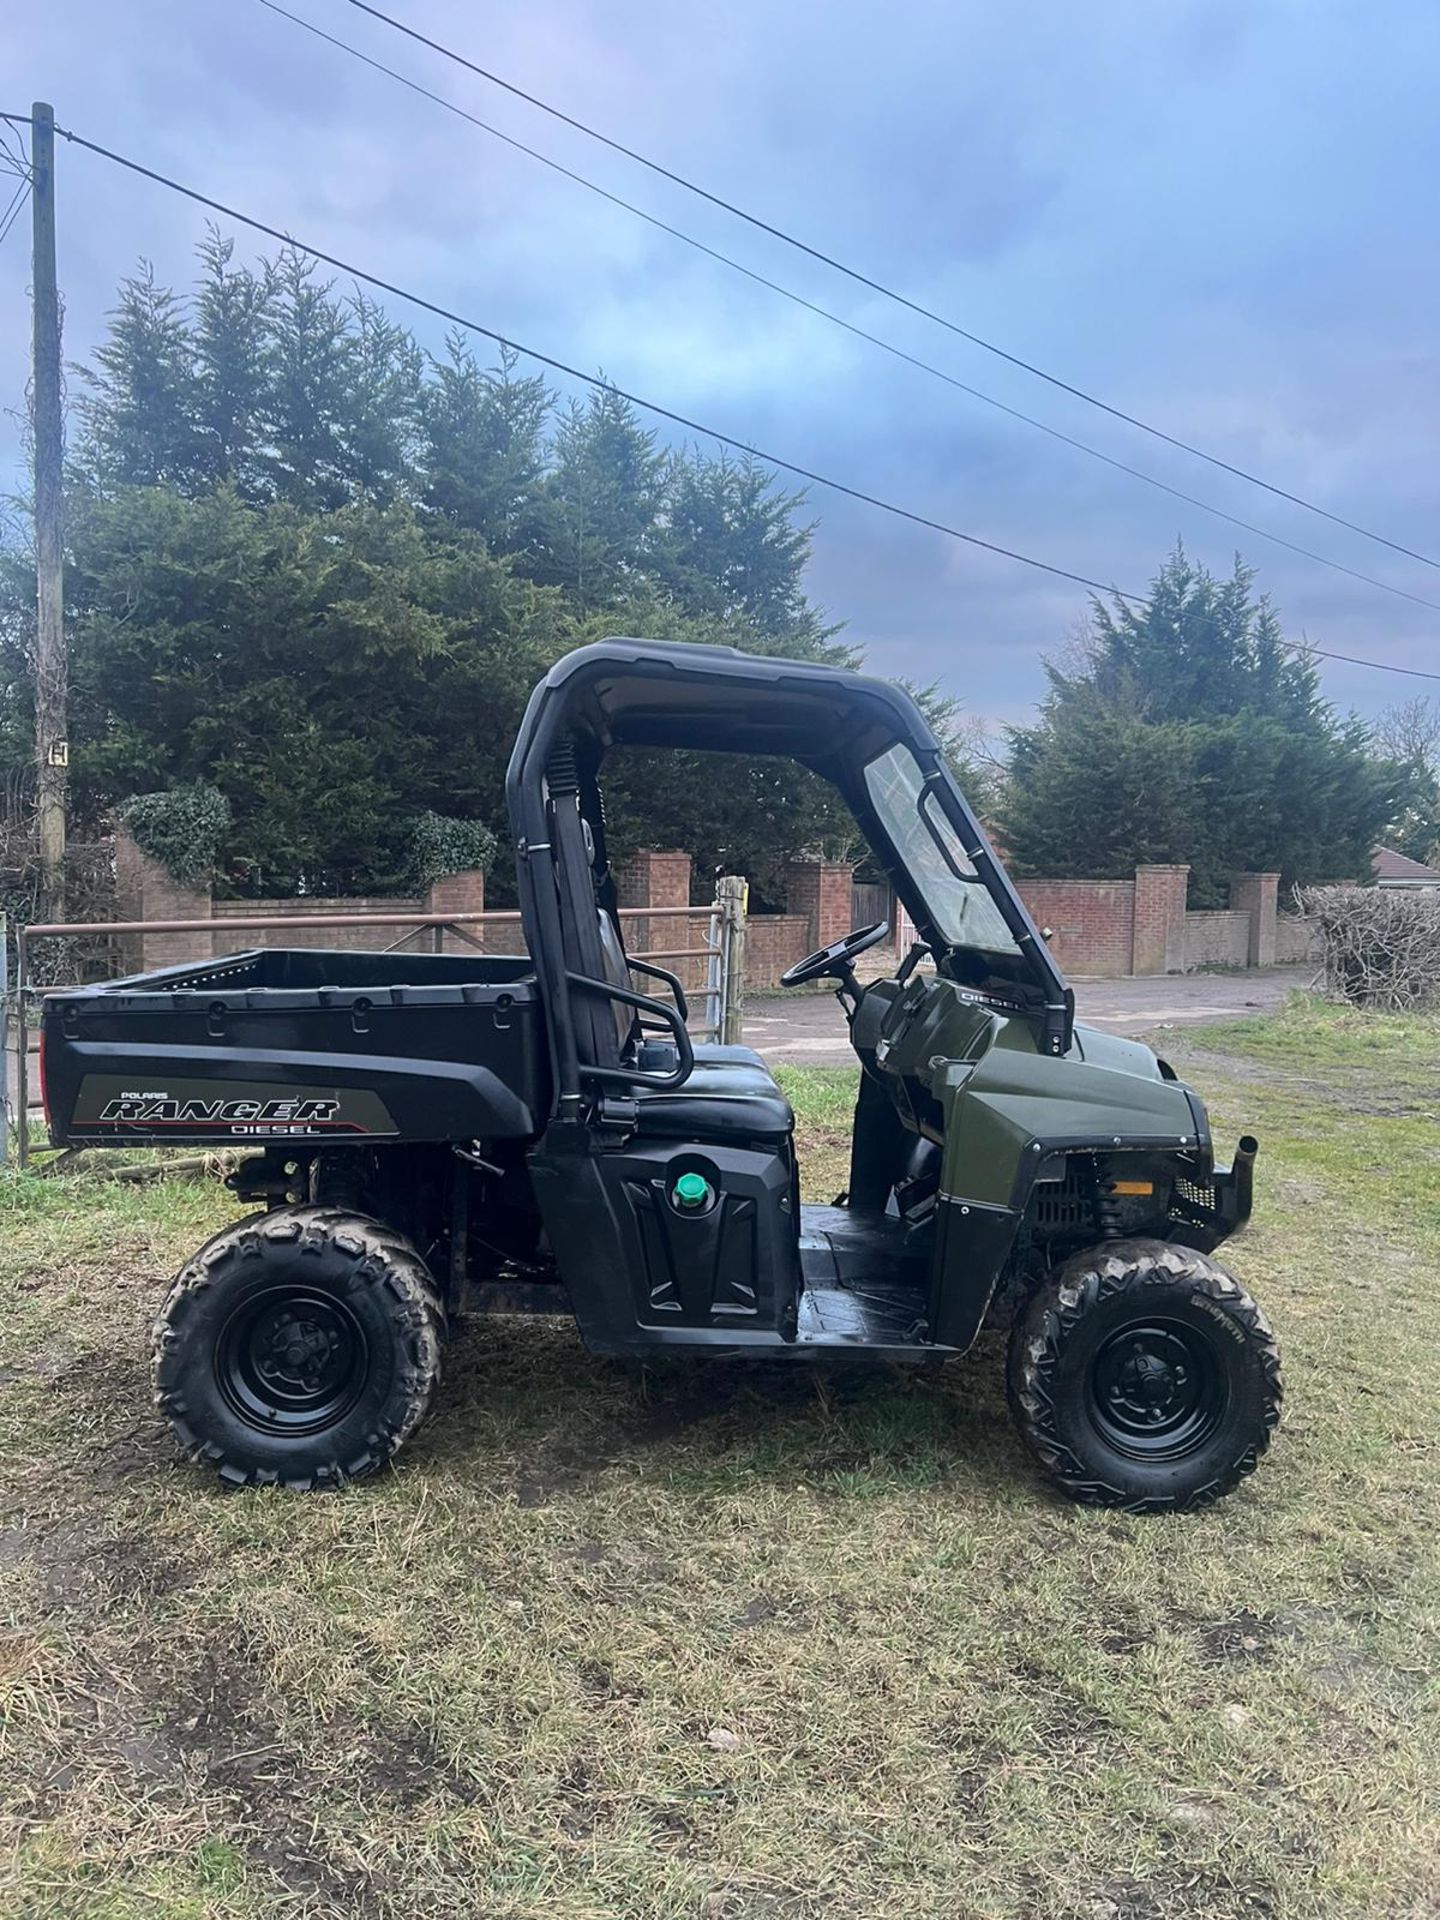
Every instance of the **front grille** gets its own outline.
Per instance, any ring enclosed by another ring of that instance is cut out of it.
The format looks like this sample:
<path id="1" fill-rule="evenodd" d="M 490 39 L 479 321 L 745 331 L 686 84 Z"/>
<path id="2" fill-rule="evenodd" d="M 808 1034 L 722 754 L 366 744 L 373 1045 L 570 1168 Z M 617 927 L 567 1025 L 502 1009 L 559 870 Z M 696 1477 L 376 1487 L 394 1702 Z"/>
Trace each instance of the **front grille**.
<path id="1" fill-rule="evenodd" d="M 1034 1213 L 1034 1230 L 1041 1233 L 1053 1233 L 1081 1229 L 1089 1226 L 1094 1216 L 1094 1204 L 1090 1185 L 1092 1176 L 1088 1168 L 1083 1175 L 1077 1167 L 1070 1167 L 1063 1181 L 1040 1184 L 1035 1188 Z"/>
<path id="2" fill-rule="evenodd" d="M 1179 1178 L 1174 1182 L 1172 1204 L 1207 1213 L 1215 1211 L 1216 1197 L 1213 1182 Z"/>

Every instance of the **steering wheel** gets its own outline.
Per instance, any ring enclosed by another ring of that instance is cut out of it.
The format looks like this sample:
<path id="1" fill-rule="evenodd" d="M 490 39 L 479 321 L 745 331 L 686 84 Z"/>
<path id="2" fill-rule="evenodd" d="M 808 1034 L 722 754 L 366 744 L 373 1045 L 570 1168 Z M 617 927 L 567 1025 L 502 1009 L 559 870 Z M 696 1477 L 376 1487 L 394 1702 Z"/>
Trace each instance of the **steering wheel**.
<path id="1" fill-rule="evenodd" d="M 889 933 L 889 922 L 883 921 L 848 933 L 840 940 L 809 955 L 785 971 L 780 977 L 779 986 L 788 988 L 832 975 L 842 980 L 852 971 L 854 961 L 861 955 L 880 943 Z"/>

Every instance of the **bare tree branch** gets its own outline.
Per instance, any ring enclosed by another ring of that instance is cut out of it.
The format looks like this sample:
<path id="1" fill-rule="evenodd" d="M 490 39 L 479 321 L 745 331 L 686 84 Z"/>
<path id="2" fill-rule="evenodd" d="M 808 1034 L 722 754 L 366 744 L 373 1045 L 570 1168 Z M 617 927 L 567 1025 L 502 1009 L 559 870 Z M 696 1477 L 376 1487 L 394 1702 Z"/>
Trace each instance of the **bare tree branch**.
<path id="1" fill-rule="evenodd" d="M 1393 889 L 1350 887 L 1298 888 L 1296 897 L 1302 913 L 1318 927 L 1323 941 L 1325 989 L 1330 996 L 1353 1004 L 1385 1010 L 1410 1010 L 1440 1003 L 1440 889 Z"/>

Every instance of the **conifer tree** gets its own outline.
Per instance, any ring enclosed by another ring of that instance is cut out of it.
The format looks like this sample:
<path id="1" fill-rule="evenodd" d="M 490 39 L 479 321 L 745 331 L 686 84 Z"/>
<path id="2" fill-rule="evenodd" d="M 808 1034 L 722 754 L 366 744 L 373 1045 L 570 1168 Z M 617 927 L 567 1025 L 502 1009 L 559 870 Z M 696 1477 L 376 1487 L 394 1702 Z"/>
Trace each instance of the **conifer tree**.
<path id="1" fill-rule="evenodd" d="M 1321 696 L 1314 667 L 1303 653 L 1285 644 L 1274 609 L 1255 595 L 1253 573 L 1239 561 L 1225 581 L 1190 562 L 1177 546 L 1142 603 L 1095 604 L 1077 665 L 1046 664 L 1049 688 L 1036 725 L 1013 730 L 1010 775 L 1001 816 L 1002 832 L 1021 870 L 1075 876 L 1118 875 L 1146 862 L 1189 862 L 1194 904 L 1222 905 L 1232 870 L 1279 871 L 1285 883 L 1369 877 L 1371 848 L 1398 805 L 1404 782 L 1395 764 L 1377 756 L 1364 726 L 1339 717 Z"/>
<path id="2" fill-rule="evenodd" d="M 516 555 L 533 565 L 539 553 L 541 483 L 545 462 L 544 430 L 554 400 L 543 378 L 516 374 L 518 355 L 504 349 L 497 371 L 481 369 L 462 332 L 447 337 L 445 357 L 431 361 L 422 400 L 426 505 L 454 525 L 481 535 L 492 552 Z"/>
<path id="3" fill-rule="evenodd" d="M 657 519 L 662 505 L 665 459 L 653 431 L 642 427 L 632 404 L 609 387 L 592 391 L 587 400 L 574 400 L 559 420 L 552 453 L 553 465 L 545 487 L 545 556 L 537 568 L 537 577 L 565 588 L 582 612 L 611 604 L 652 570 Z"/>

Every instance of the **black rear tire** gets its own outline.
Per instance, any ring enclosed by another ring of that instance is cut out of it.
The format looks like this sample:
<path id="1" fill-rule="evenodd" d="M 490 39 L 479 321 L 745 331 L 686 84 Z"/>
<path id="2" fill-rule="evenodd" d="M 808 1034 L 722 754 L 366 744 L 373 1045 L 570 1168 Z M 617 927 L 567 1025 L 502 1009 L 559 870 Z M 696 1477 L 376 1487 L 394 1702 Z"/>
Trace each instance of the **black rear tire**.
<path id="1" fill-rule="evenodd" d="M 1279 1420 L 1283 1395 L 1278 1344 L 1260 1308 L 1228 1273 L 1198 1251 L 1164 1242 L 1136 1240 L 1106 1243 L 1077 1256 L 1042 1283 L 1018 1319 L 1011 1336 L 1007 1380 L 1011 1408 L 1020 1433 L 1050 1478 L 1078 1502 L 1144 1513 L 1200 1509 L 1221 1497 L 1254 1469 Z"/>
<path id="2" fill-rule="evenodd" d="M 283 1485 L 298 1490 L 333 1488 L 373 1472 L 399 1448 L 425 1417 L 440 1375 L 444 1315 L 430 1274 L 410 1242 L 375 1220 L 333 1208 L 300 1205 L 244 1219 L 212 1238 L 179 1273 L 153 1329 L 153 1377 L 156 1401 L 189 1457 L 212 1466 L 228 1485 Z"/>

